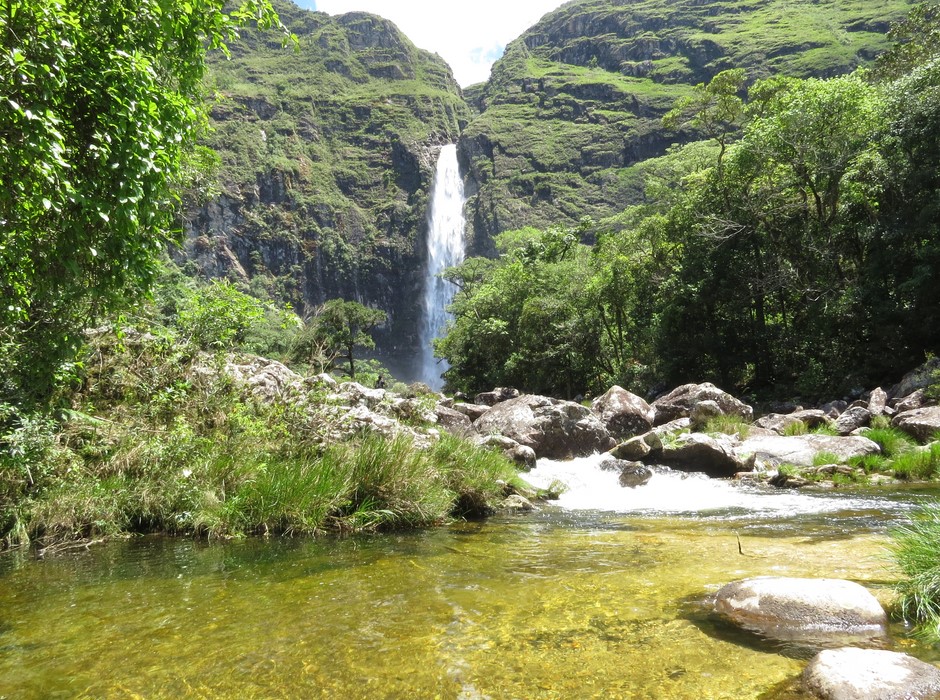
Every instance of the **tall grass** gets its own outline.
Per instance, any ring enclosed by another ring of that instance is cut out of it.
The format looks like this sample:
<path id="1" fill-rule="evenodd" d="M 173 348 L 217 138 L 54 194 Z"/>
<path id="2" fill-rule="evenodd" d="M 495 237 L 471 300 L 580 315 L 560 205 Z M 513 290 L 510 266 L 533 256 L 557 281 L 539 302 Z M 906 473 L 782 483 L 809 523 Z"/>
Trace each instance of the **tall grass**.
<path id="1" fill-rule="evenodd" d="M 894 558 L 905 577 L 896 587 L 899 596 L 897 605 L 901 614 L 916 625 L 919 634 L 933 641 L 940 641 L 940 504 L 935 503 L 917 510 L 910 525 L 898 528 L 891 533 L 893 540 L 892 551 Z"/>
<path id="2" fill-rule="evenodd" d="M 265 403 L 249 398 L 221 372 L 191 370 L 199 358 L 148 345 L 128 353 L 104 348 L 95 365 L 100 371 L 74 400 L 75 408 L 57 425 L 25 421 L 23 430 L 9 432 L 0 446 L 0 533 L 11 546 L 35 539 L 48 542 L 140 532 L 182 533 L 216 537 L 262 534 L 309 534 L 429 526 L 453 517 L 484 513 L 500 501 L 518 472 L 505 457 L 446 434 L 429 447 L 417 445 L 408 434 L 388 438 L 373 434 L 351 434 L 341 426 L 342 417 L 309 394 L 301 405 L 288 399 Z M 338 444 L 333 436 L 338 428 L 348 439 Z M 107 419 L 91 415 L 103 411 Z"/>
<path id="3" fill-rule="evenodd" d="M 722 414 L 710 418 L 706 421 L 703 431 L 706 433 L 713 433 L 724 434 L 733 436 L 736 435 L 741 439 L 746 439 L 749 435 L 751 426 L 747 421 L 739 416 Z"/>
<path id="4" fill-rule="evenodd" d="M 907 434 L 895 428 L 889 426 L 871 428 L 865 431 L 865 437 L 875 442 L 880 446 L 882 454 L 886 457 L 893 458 L 905 453 L 909 452 L 916 447 L 916 442 Z"/>
<path id="5" fill-rule="evenodd" d="M 892 461 L 891 468 L 896 478 L 906 480 L 928 480 L 940 475 L 940 443 L 934 443 L 924 448 L 912 450 L 899 455 Z"/>

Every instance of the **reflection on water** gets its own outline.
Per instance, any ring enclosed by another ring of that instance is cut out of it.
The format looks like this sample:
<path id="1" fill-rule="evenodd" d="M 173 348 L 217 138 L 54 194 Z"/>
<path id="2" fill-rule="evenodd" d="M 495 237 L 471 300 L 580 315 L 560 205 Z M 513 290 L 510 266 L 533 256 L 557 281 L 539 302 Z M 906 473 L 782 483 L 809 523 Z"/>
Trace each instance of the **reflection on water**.
<path id="1" fill-rule="evenodd" d="M 842 510 L 828 501 L 815 511 L 751 508 L 736 502 L 707 514 L 654 514 L 550 507 L 532 515 L 461 524 L 429 532 L 334 540 L 255 540 L 216 544 L 156 538 L 116 542 L 39 561 L 12 553 L 0 557 L 0 698 L 494 698 L 754 698 L 801 672 L 805 661 L 727 630 L 710 618 L 702 601 L 728 581 L 752 575 L 833 576 L 861 581 L 885 598 L 885 581 L 895 577 L 884 556 L 885 527 L 908 510 L 912 496 L 879 499 L 845 496 Z M 907 650 L 929 660 L 932 651 L 902 642 Z"/>

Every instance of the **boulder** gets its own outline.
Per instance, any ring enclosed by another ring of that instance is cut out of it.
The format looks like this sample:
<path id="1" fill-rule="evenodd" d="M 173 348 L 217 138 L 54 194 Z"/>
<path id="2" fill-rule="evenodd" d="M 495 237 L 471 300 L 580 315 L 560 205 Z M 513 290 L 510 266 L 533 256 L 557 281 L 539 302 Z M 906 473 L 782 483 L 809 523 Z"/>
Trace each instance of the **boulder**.
<path id="1" fill-rule="evenodd" d="M 862 406 L 854 406 L 847 409 L 836 419 L 835 426 L 836 431 L 841 435 L 847 435 L 858 429 L 869 425 L 871 418 L 871 414 L 868 409 Z"/>
<path id="2" fill-rule="evenodd" d="M 688 417 L 682 417 L 654 427 L 651 432 L 661 438 L 670 434 L 676 434 L 689 429 L 691 425 L 691 419 Z"/>
<path id="3" fill-rule="evenodd" d="M 520 397 L 520 392 L 515 388 L 497 387 L 493 391 L 480 393 L 475 396 L 474 402 L 481 405 L 492 406 L 505 401 Z"/>
<path id="4" fill-rule="evenodd" d="M 682 385 L 665 395 L 655 400 L 652 405 L 655 411 L 655 424 L 660 425 L 674 420 L 678 418 L 690 416 L 693 407 L 699 402 L 708 400 L 715 401 L 724 415 L 736 415 L 747 421 L 751 421 L 753 417 L 753 408 L 747 405 L 710 383 Z"/>
<path id="5" fill-rule="evenodd" d="M 824 411 L 817 409 L 810 409 L 797 411 L 788 414 L 770 413 L 755 421 L 755 426 L 783 435 L 789 426 L 803 423 L 807 428 L 812 429 L 821 425 L 826 425 L 830 422 L 828 416 Z"/>
<path id="6" fill-rule="evenodd" d="M 370 389 L 356 382 L 349 381 L 339 384 L 337 392 L 347 405 L 352 406 L 358 405 L 370 408 L 374 408 L 386 397 L 386 391 L 382 389 Z"/>
<path id="7" fill-rule="evenodd" d="M 475 429 L 481 435 L 500 434 L 511 438 L 520 444 L 531 447 L 539 458 L 565 459 L 607 450 L 614 446 L 614 442 L 598 417 L 587 408 L 576 403 L 534 395 L 524 395 L 517 398 L 498 403 L 473 424 Z"/>
<path id="8" fill-rule="evenodd" d="M 781 640 L 818 640 L 832 634 L 841 639 L 853 637 L 869 639 L 886 634 L 887 616 L 877 599 L 865 588 L 854 582 L 835 579 L 814 579 L 783 577 L 757 577 L 727 584 L 718 591 L 715 601 L 715 611 L 734 625 L 769 638 Z"/>
<path id="9" fill-rule="evenodd" d="M 509 496 L 501 503 L 501 509 L 516 512 L 530 512 L 534 510 L 534 506 L 529 500 L 522 496 L 517 494 L 514 494 Z"/>
<path id="10" fill-rule="evenodd" d="M 598 415 L 612 437 L 617 440 L 623 440 L 630 437 L 648 432 L 652 427 L 655 413 L 648 403 L 640 397 L 618 386 L 613 386 L 602 396 L 593 401 L 591 408 Z"/>
<path id="11" fill-rule="evenodd" d="M 617 459 L 629 461 L 640 461 L 652 453 L 661 451 L 662 447 L 662 441 L 659 435 L 653 432 L 650 432 L 643 435 L 634 437 L 618 445 L 609 451 L 610 455 Z"/>
<path id="12" fill-rule="evenodd" d="M 904 397 L 908 396 L 916 391 L 925 389 L 930 386 L 935 382 L 934 373 L 940 370 L 940 357 L 935 357 L 927 361 L 919 367 L 906 374 L 899 383 L 892 387 L 888 393 L 894 397 Z"/>
<path id="13" fill-rule="evenodd" d="M 721 408 L 714 400 L 704 400 L 695 404 L 692 408 L 690 414 L 691 427 L 695 430 L 702 430 L 710 420 L 719 416 L 723 415 Z"/>
<path id="14" fill-rule="evenodd" d="M 503 451 L 504 456 L 511 460 L 523 471 L 528 471 L 535 468 L 537 464 L 537 457 L 535 451 L 530 447 L 519 444 Z"/>
<path id="15" fill-rule="evenodd" d="M 471 422 L 475 421 L 488 411 L 490 407 L 486 405 L 478 404 L 470 404 L 462 402 L 455 402 L 452 407 L 455 410 L 467 416 Z"/>
<path id="16" fill-rule="evenodd" d="M 898 413 L 892 420 L 892 425 L 909 434 L 921 442 L 925 442 L 933 438 L 940 430 L 940 406 L 928 406 Z"/>
<path id="17" fill-rule="evenodd" d="M 840 462 L 847 462 L 850 458 L 881 453 L 878 444 L 867 438 L 858 436 L 833 436 L 818 434 L 809 434 L 797 436 L 750 436 L 739 443 L 735 450 L 741 458 L 750 455 L 769 465 L 792 464 L 798 466 L 812 466 L 816 455 L 823 452 L 833 454 Z"/>
<path id="18" fill-rule="evenodd" d="M 905 396 L 894 403 L 894 407 L 898 413 L 902 413 L 906 411 L 922 408 L 927 404 L 926 392 L 921 389 Z"/>
<path id="19" fill-rule="evenodd" d="M 441 405 L 437 405 L 434 410 L 434 415 L 438 424 L 450 433 L 459 437 L 466 437 L 472 434 L 473 431 L 471 421 L 466 415 L 455 410 Z"/>
<path id="20" fill-rule="evenodd" d="M 252 356 L 236 358 L 230 355 L 224 366 L 224 372 L 236 381 L 247 387 L 251 395 L 263 402 L 268 403 L 284 397 L 288 392 L 301 386 L 303 378 L 279 362 L 260 357 Z"/>
<path id="21" fill-rule="evenodd" d="M 833 419 L 837 418 L 848 406 L 847 402 L 843 400 L 836 400 L 823 404 L 820 408 L 827 416 Z"/>
<path id="22" fill-rule="evenodd" d="M 646 484 L 652 476 L 652 471 L 640 462 L 629 461 L 618 459 L 608 456 L 603 459 L 599 464 L 599 468 L 604 471 L 612 471 L 619 472 L 619 482 L 622 487 L 627 487 L 634 488 Z"/>
<path id="23" fill-rule="evenodd" d="M 673 443 L 664 444 L 663 450 L 653 458 L 656 464 L 664 465 L 680 471 L 703 472 L 711 477 L 721 478 L 726 477 L 731 478 L 740 472 L 752 471 L 754 467 L 754 457 L 739 456 L 735 451 L 736 441 L 730 437 L 724 435 L 714 436 L 698 433 L 686 433 L 678 436 Z"/>
<path id="24" fill-rule="evenodd" d="M 888 393 L 879 387 L 871 392 L 868 404 L 868 410 L 872 416 L 878 416 L 884 414 L 888 399 Z"/>
<path id="25" fill-rule="evenodd" d="M 845 648 L 821 650 L 811 661 L 802 674 L 801 681 L 804 690 L 820 700 L 936 700 L 940 695 L 940 669 L 906 654 L 878 649 Z"/>

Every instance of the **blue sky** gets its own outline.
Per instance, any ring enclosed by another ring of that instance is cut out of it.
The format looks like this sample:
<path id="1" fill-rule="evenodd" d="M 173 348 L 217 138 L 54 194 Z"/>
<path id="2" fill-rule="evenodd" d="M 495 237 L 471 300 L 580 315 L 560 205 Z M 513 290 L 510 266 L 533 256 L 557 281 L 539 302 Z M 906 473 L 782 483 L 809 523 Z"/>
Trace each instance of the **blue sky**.
<path id="1" fill-rule="evenodd" d="M 463 86 L 486 80 L 493 62 L 502 55 L 505 45 L 533 25 L 545 14 L 563 4 L 563 0 L 474 0 L 470 2 L 450 2 L 446 0 L 295 0 L 300 6 L 332 14 L 340 14 L 351 11 L 367 11 L 390 19 L 419 47 L 439 54 L 450 64 L 459 83 Z"/>

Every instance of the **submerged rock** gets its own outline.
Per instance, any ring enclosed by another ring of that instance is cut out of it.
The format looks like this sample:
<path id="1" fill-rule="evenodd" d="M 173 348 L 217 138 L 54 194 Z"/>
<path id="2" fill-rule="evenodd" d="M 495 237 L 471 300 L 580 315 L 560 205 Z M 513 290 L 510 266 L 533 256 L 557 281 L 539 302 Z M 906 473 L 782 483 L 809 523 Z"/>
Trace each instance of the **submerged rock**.
<path id="1" fill-rule="evenodd" d="M 866 589 L 857 583 L 835 579 L 814 579 L 783 577 L 758 577 L 730 583 L 719 590 L 715 602 L 715 611 L 730 622 L 742 628 L 769 638 L 784 640 L 817 640 L 832 635 L 840 639 L 857 637 L 862 641 L 886 634 L 887 615 L 875 597 Z"/>
<path id="2" fill-rule="evenodd" d="M 935 700 L 940 697 L 940 669 L 906 654 L 882 650 L 847 647 L 822 651 L 814 657 L 801 676 L 803 688 L 820 700 Z"/>

